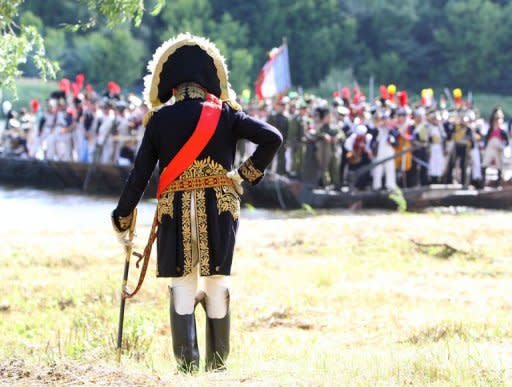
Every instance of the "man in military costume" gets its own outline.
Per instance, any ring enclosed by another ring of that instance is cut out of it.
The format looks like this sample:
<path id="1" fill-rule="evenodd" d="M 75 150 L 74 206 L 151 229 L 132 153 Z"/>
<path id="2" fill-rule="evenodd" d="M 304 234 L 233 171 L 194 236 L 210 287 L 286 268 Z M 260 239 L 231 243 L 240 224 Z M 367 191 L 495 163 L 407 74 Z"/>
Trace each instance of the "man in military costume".
<path id="1" fill-rule="evenodd" d="M 170 288 L 170 319 L 174 353 L 180 370 L 195 370 L 200 365 L 194 313 L 196 302 L 201 301 L 206 309 L 206 369 L 211 370 L 223 369 L 229 352 L 230 317 L 229 296 L 229 282 L 240 208 L 241 181 L 257 184 L 282 143 L 282 137 L 277 129 L 242 112 L 230 88 L 224 59 L 214 44 L 207 40 L 187 33 L 165 42 L 156 52 L 148 67 L 151 72 L 145 79 L 145 102 L 151 110 L 146 117 L 146 130 L 131 173 L 112 216 L 115 228 L 122 240 L 130 224 L 133 211 L 141 197 L 157 162 L 160 170 L 157 212 L 154 219 L 157 224 L 157 277 L 172 278 Z M 246 139 L 258 145 L 256 151 L 237 169 L 233 168 L 236 145 L 239 139 Z M 175 102 L 168 106 L 162 106 L 172 98 Z M 204 293 L 198 292 L 201 287 Z"/>
<path id="2" fill-rule="evenodd" d="M 429 175 L 432 184 L 439 184 L 443 175 L 445 166 L 444 146 L 443 142 L 445 137 L 446 137 L 443 126 L 440 121 L 441 117 L 439 112 L 432 108 L 427 114 L 428 132 L 430 145 L 429 168 Z"/>
<path id="3" fill-rule="evenodd" d="M 381 163 L 374 168 L 373 173 L 373 182 L 372 187 L 374 191 L 380 191 L 383 187 L 383 177 L 385 177 L 385 186 L 386 190 L 391 191 L 396 188 L 396 176 L 395 163 L 394 159 L 390 159 L 395 153 L 395 147 L 397 144 L 397 139 L 398 135 L 393 123 L 392 113 L 386 109 L 381 109 L 376 112 L 375 119 L 375 137 L 372 139 L 375 158 L 375 161 Z M 381 162 L 381 161 L 387 159 L 387 161 Z"/>
<path id="4" fill-rule="evenodd" d="M 280 148 L 277 159 L 277 173 L 283 175 L 287 173 L 286 166 L 286 147 L 288 147 L 288 140 L 289 122 L 288 118 L 284 114 L 286 104 L 281 100 L 277 100 L 274 105 L 274 111 L 268 118 L 268 123 L 278 129 L 282 135 L 284 142 L 283 146 Z"/>
<path id="5" fill-rule="evenodd" d="M 451 140 L 453 140 L 455 144 L 454 150 L 451 153 L 447 171 L 447 180 L 449 184 L 453 183 L 454 177 L 454 171 L 457 164 L 459 165 L 460 173 L 460 183 L 465 186 L 467 186 L 468 182 L 466 178 L 467 174 L 467 161 L 471 147 L 472 133 L 464 119 L 465 112 L 463 110 L 459 110 L 457 114 L 451 135 Z"/>
<path id="6" fill-rule="evenodd" d="M 298 110 L 299 105 L 295 102 L 290 104 L 289 111 L 289 123 L 288 138 L 289 142 L 287 152 L 288 150 L 291 163 L 291 167 L 288 168 L 288 172 L 295 176 L 300 176 L 302 171 L 303 149 L 302 139 L 304 135 L 303 120 Z"/>
<path id="7" fill-rule="evenodd" d="M 370 184 L 371 178 L 370 170 L 363 173 L 358 172 L 360 169 L 370 164 L 373 156 L 370 147 L 370 141 L 371 136 L 368 132 L 368 128 L 364 125 L 360 124 L 352 131 L 343 145 L 347 160 L 348 169 L 347 180 L 352 187 L 359 190 L 364 190 Z"/>
<path id="8" fill-rule="evenodd" d="M 317 138 L 318 154 L 320 173 L 320 186 L 324 187 L 331 186 L 334 188 L 340 188 L 339 174 L 340 156 L 339 144 L 342 142 L 343 134 L 338 127 L 331 125 L 331 117 L 329 107 L 317 107 L 315 114 L 317 115 L 318 121 Z"/>
<path id="9" fill-rule="evenodd" d="M 429 138 L 428 125 L 426 119 L 426 112 L 424 108 L 420 106 L 414 113 L 413 144 L 416 148 L 413 152 L 413 187 L 419 183 L 420 186 L 427 186 L 429 182 L 428 168 L 429 164 Z"/>

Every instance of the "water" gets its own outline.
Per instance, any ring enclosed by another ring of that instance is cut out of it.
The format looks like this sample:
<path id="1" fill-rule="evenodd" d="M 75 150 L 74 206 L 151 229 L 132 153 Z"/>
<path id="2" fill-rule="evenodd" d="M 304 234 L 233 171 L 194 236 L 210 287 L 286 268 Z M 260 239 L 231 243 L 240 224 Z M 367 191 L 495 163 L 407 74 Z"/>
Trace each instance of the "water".
<path id="1" fill-rule="evenodd" d="M 0 207 L 2 215 L 0 227 L 36 226 L 45 226 L 49 228 L 66 225 L 93 225 L 105 221 L 117 204 L 117 198 L 89 196 L 28 189 L 10 189 L 0 186 Z M 155 204 L 150 201 L 143 201 L 138 208 L 143 219 L 152 219 Z"/>
<path id="2" fill-rule="evenodd" d="M 109 217 L 111 212 L 117 204 L 117 198 L 113 197 L 95 196 L 30 189 L 17 189 L 0 187 L 0 229 L 30 229 L 30 227 L 45 228 L 49 229 L 66 227 L 73 228 L 84 226 L 104 225 L 110 222 Z M 356 212 L 341 209 L 331 210 L 317 210 L 312 213 L 304 210 L 288 211 L 243 208 L 241 216 L 242 219 L 268 219 L 301 218 L 327 214 L 341 216 L 352 215 L 371 215 L 385 213 L 389 214 L 393 211 L 375 210 L 360 210 Z M 151 224 L 156 206 L 156 199 L 142 200 L 138 206 L 139 224 Z M 448 208 L 432 208 L 421 212 L 426 213 L 457 214 L 472 213 L 483 214 L 496 211 L 491 210 L 473 209 L 465 207 L 450 207 Z"/>
<path id="3" fill-rule="evenodd" d="M 47 228 L 69 226 L 69 227 L 88 226 L 99 224 L 104 224 L 117 204 L 118 198 L 113 197 L 95 196 L 30 189 L 15 189 L 0 187 L 0 211 L 1 215 L 0 228 L 18 228 L 34 226 Z M 258 209 L 242 209 L 242 218 L 259 219 L 287 217 L 287 212 Z M 156 199 L 142 200 L 138 207 L 139 220 L 144 223 L 150 223 L 153 218 L 156 205 Z"/>

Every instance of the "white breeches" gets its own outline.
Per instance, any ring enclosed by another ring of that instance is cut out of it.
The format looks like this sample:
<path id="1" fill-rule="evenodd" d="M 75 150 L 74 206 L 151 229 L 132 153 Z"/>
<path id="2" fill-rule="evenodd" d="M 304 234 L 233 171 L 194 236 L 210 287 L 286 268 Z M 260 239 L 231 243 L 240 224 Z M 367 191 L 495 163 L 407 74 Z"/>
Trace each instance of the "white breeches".
<path id="1" fill-rule="evenodd" d="M 436 177 L 441 177 L 444 172 L 445 161 L 444 159 L 443 148 L 441 144 L 431 144 L 431 152 L 429 162 L 429 176 Z"/>
<path id="2" fill-rule="evenodd" d="M 179 315 L 192 314 L 194 311 L 196 294 L 201 290 L 205 292 L 206 296 L 206 311 L 209 318 L 222 318 L 226 315 L 228 307 L 229 276 L 217 275 L 206 277 L 199 277 L 198 265 L 195 265 L 191 273 L 183 277 L 173 278 L 171 284 L 173 290 L 175 310 Z"/>
<path id="3" fill-rule="evenodd" d="M 396 177 L 395 164 L 394 160 L 390 160 L 386 162 L 375 167 L 373 174 L 373 189 L 378 190 L 382 188 L 382 179 L 384 173 L 385 175 L 385 183 L 386 189 L 391 190 L 396 189 Z"/>
<path id="4" fill-rule="evenodd" d="M 480 152 L 478 148 L 478 146 L 474 146 L 471 151 L 471 159 L 472 165 L 471 169 L 472 177 L 473 180 L 480 180 L 482 179 L 481 160 Z"/>
<path id="5" fill-rule="evenodd" d="M 208 317 L 218 319 L 226 316 L 228 309 L 228 294 L 230 282 L 228 276 L 220 275 L 206 276 L 202 277 L 199 275 L 198 251 L 197 246 L 198 240 L 197 235 L 198 231 L 196 221 L 195 193 L 192 191 L 191 204 L 191 223 L 193 266 L 192 272 L 183 277 L 172 278 L 171 285 L 174 297 L 174 306 L 177 313 L 181 315 L 190 314 L 194 312 L 196 294 L 202 290 L 206 295 L 206 312 Z"/>

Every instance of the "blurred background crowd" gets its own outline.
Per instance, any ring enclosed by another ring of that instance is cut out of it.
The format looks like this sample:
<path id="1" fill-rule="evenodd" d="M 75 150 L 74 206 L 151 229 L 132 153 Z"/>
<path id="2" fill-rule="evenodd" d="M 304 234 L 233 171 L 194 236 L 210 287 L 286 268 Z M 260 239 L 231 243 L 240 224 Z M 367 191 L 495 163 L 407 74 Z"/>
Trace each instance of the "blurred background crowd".
<path id="1" fill-rule="evenodd" d="M 502 184 L 504 159 L 511 154 L 508 149 L 510 128 L 500 107 L 496 107 L 490 117 L 481 117 L 469 98 L 464 97 L 461 89 L 446 91 L 436 99 L 433 89 L 425 89 L 417 96 L 409 97 L 406 91 L 398 91 L 395 85 L 382 85 L 378 97 L 370 100 L 357 88 L 344 87 L 334 93 L 329 100 L 292 91 L 277 98 L 260 101 L 247 99 L 240 102 L 248 113 L 277 127 L 286 139 L 271 169 L 275 172 L 314 186 L 338 191 L 346 186 L 356 190 L 393 190 L 397 187 L 410 188 L 434 183 L 472 185 L 479 188 L 489 184 Z M 4 101 L 2 106 L 5 122 L 0 133 L 0 151 L 2 156 L 58 161 L 128 165 L 132 164 L 144 133 L 142 122 L 146 109 L 137 95 L 132 94 L 122 95 L 120 86 L 111 80 L 100 94 L 84 82 L 83 74 L 78 74 L 73 83 L 64 78 L 59 84 L 59 90 L 54 92 L 43 103 L 33 99 L 29 106 L 14 111 L 9 101 Z M 237 161 L 248 157 L 255 148 L 250 142 L 240 142 L 237 151 Z M 494 171 L 492 181 L 487 175 L 488 168 Z"/>

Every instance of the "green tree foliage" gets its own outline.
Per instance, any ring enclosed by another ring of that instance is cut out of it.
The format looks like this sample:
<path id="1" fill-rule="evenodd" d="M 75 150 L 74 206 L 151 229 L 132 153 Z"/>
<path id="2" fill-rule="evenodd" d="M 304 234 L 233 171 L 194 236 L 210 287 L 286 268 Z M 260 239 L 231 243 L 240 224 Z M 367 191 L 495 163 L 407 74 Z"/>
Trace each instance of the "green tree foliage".
<path id="1" fill-rule="evenodd" d="M 484 0 L 450 0 L 446 5 L 446 23 L 443 27 L 436 31 L 434 35 L 441 48 L 446 64 L 446 68 L 452 79 L 458 79 L 461 86 L 482 88 L 498 79 L 506 59 L 503 50 L 503 46 L 510 37 L 510 26 L 511 20 L 503 17 L 502 8 L 499 4 Z"/>
<path id="2" fill-rule="evenodd" d="M 187 31 L 199 35 L 206 36 L 213 40 L 227 59 L 230 72 L 230 81 L 236 90 L 240 90 L 248 85 L 251 81 L 251 72 L 253 61 L 253 55 L 249 47 L 248 27 L 235 20 L 227 11 L 216 15 L 211 1 L 207 0 L 176 0 L 167 4 L 162 11 L 161 16 L 165 26 L 161 30 L 161 40 L 165 40 L 181 32 Z"/>
<path id="3" fill-rule="evenodd" d="M 131 85 L 139 79 L 144 66 L 144 60 L 145 53 L 143 43 L 133 37 L 131 33 L 128 29 L 120 28 L 112 30 L 93 32 L 83 36 L 76 36 L 73 40 L 73 49 L 70 55 L 65 56 L 62 65 L 65 72 L 71 76 L 80 72 L 86 73 L 88 81 L 103 88 L 110 80 L 114 80 L 122 85 Z"/>
<path id="4" fill-rule="evenodd" d="M 6 87 L 14 90 L 14 79 L 22 74 L 21 66 L 26 65 L 28 56 L 30 56 L 35 67 L 43 78 L 47 75 L 54 76 L 58 67 L 56 63 L 51 61 L 46 58 L 45 53 L 44 42 L 37 28 L 40 24 L 40 20 L 33 14 L 26 14 L 24 19 L 32 25 L 17 25 L 16 20 L 19 8 L 23 0 L 0 0 L 0 32 L 1 36 L 0 51 L 0 89 Z"/>
<path id="5" fill-rule="evenodd" d="M 25 4 L 23 0 L 0 0 L 0 32 L 1 36 L 0 53 L 0 87 L 15 90 L 14 79 L 25 73 L 29 75 L 36 69 L 44 79 L 47 75 L 54 78 L 59 67 L 57 63 L 48 59 L 42 34 L 45 25 L 56 27 L 61 18 L 69 18 L 63 21 L 75 31 L 79 29 L 89 29 L 102 22 L 111 28 L 120 24 L 133 21 L 134 25 L 140 25 L 145 8 L 143 0 L 85 0 L 71 1 L 47 0 L 43 1 L 33 0 Z M 166 0 L 155 0 L 152 14 L 157 14 Z M 124 77 L 127 82 L 134 81 L 129 77 Z M 25 11 L 20 18 L 20 12 L 23 8 Z M 82 16 L 87 16 L 87 20 L 82 20 Z M 55 23 L 47 23 L 50 19 Z M 114 44 L 120 40 L 113 40 Z"/>
<path id="6" fill-rule="evenodd" d="M 186 31 L 207 36 L 215 42 L 227 59 L 232 83 L 237 92 L 252 85 L 270 50 L 280 44 L 285 36 L 288 40 L 293 85 L 327 91 L 329 79 L 338 78 L 340 73 L 349 74 L 363 86 L 372 75 L 376 84 L 394 82 L 401 88 L 440 87 L 459 87 L 481 91 L 509 93 L 512 88 L 512 30 L 509 26 L 512 19 L 512 5 L 510 1 L 486 0 L 259 0 L 251 1 L 203 0 L 0 0 L 0 15 L 7 15 L 0 22 L 3 39 L 0 48 L 0 81 L 20 75 L 20 70 L 31 76 L 45 70 L 56 71 L 45 59 L 58 60 L 62 68 L 58 76 L 72 77 L 77 70 L 85 71 L 88 78 L 99 84 L 110 78 L 116 79 L 125 87 L 139 86 L 145 71 L 143 67 L 156 47 L 177 33 Z M 45 38 L 46 50 L 42 49 L 41 35 Z M 76 27 L 74 33 L 63 25 Z M 12 32 L 6 26 L 17 25 Z M 35 57 L 25 63 L 27 57 Z M 108 32 L 115 25 L 114 32 Z"/>

